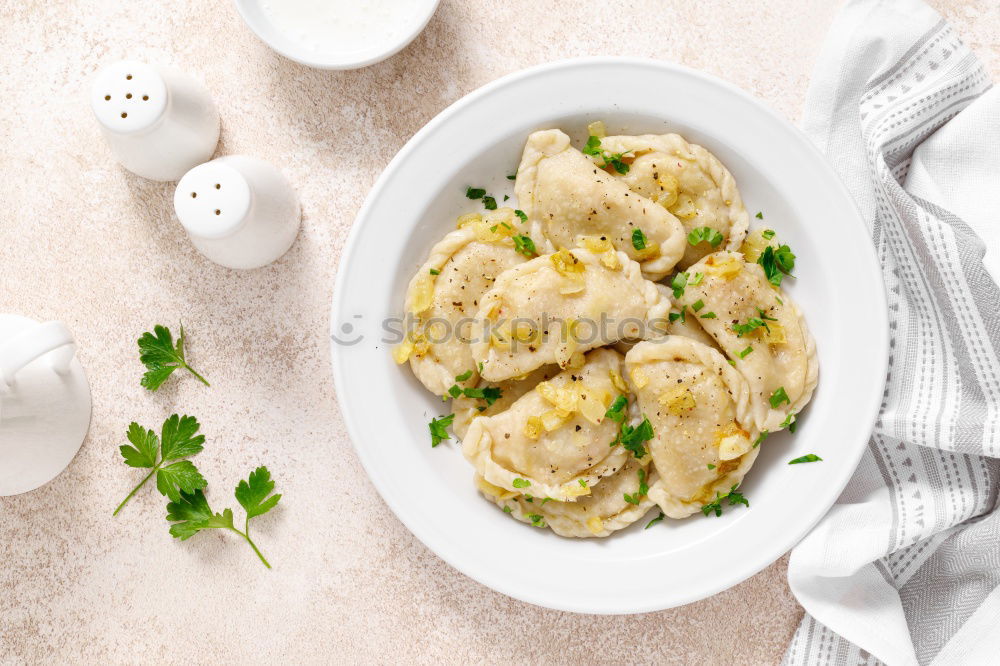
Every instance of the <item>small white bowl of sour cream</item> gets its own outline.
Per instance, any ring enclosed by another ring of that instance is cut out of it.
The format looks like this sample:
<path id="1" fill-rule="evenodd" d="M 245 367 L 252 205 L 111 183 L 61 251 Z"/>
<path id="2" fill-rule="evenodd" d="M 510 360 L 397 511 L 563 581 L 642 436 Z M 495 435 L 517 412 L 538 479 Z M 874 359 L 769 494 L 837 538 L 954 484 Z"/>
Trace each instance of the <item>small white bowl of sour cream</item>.
<path id="1" fill-rule="evenodd" d="M 235 0 L 236 7 L 243 19 L 259 38 L 280 54 L 304 65 L 324 69 L 355 69 L 383 60 L 403 49 L 424 29 L 439 4 L 439 0 Z"/>

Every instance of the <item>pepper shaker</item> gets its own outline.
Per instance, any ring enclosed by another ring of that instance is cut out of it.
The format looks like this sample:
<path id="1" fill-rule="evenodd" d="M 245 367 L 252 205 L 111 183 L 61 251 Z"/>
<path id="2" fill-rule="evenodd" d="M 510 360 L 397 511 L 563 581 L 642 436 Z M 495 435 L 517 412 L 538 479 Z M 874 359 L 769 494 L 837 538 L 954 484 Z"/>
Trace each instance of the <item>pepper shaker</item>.
<path id="1" fill-rule="evenodd" d="M 268 162 L 250 156 L 236 155 L 222 157 L 195 167 L 182 177 L 175 190 L 174 203 L 176 214 L 196 248 L 205 256 L 216 263 L 230 268 L 247 269 L 262 267 L 280 258 L 292 245 L 297 235 L 301 220 L 299 201 L 290 183 L 279 170 Z"/>
<path id="2" fill-rule="evenodd" d="M 210 159 L 218 143 L 220 128 L 219 114 L 207 90 L 196 80 L 175 70 L 134 61 L 120 61 L 106 66 L 96 75 L 91 90 L 91 106 L 103 133 L 116 159 L 128 170 L 142 177 L 159 181 L 175 181 L 194 166 Z"/>

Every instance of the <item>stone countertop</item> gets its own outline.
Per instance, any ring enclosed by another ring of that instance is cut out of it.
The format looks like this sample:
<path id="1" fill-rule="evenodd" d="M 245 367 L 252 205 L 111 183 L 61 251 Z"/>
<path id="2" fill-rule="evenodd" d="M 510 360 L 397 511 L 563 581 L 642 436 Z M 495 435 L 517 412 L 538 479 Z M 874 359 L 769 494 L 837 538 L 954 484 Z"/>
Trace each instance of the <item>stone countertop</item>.
<path id="1" fill-rule="evenodd" d="M 714 73 L 756 94 L 793 121 L 798 120 L 814 59 L 838 4 L 824 1 L 628 0 L 605 4 L 548 0 L 445 0 L 421 37 L 390 60 L 355 72 L 309 70 L 275 55 L 245 27 L 230 1 L 159 0 L 134 3 L 4 2 L 0 32 L 6 56 L 0 76 L 0 165 L 0 311 L 68 322 L 93 385 L 94 409 L 90 434 L 70 468 L 45 488 L 0 502 L 0 662 L 184 662 L 287 661 L 497 663 L 777 663 L 802 614 L 785 582 L 785 559 L 716 597 L 669 611 L 624 617 L 584 616 L 536 608 L 493 592 L 450 568 L 407 532 L 381 501 L 354 454 L 334 399 L 327 346 L 330 295 L 343 241 L 365 194 L 388 161 L 413 133 L 452 101 L 499 76 L 539 63 L 580 55 L 625 55 L 662 58 Z M 219 154 L 251 153 L 281 166 L 300 192 L 305 222 L 295 246 L 278 263 L 260 270 L 239 273 L 210 264 L 193 249 L 172 214 L 172 185 L 145 181 L 122 170 L 110 156 L 86 102 L 89 80 L 102 64 L 125 57 L 176 66 L 204 80 L 220 106 L 223 128 Z M 267 463 L 286 499 L 256 523 L 257 542 L 275 567 L 268 572 L 234 535 L 207 533 L 182 543 L 168 536 L 163 499 L 149 487 L 115 519 L 110 513 L 142 475 L 122 464 L 117 449 L 131 420 L 155 428 L 174 410 L 198 415 L 209 441 L 197 460 L 218 505 L 235 504 L 228 491 L 255 466 Z M 182 319 L 189 333 L 190 361 L 213 382 L 211 390 L 182 375 L 154 395 L 140 388 L 135 339 L 156 322 L 174 326 Z M 933 0 L 996 75 L 1000 72 L 1000 8 L 990 0 Z"/>

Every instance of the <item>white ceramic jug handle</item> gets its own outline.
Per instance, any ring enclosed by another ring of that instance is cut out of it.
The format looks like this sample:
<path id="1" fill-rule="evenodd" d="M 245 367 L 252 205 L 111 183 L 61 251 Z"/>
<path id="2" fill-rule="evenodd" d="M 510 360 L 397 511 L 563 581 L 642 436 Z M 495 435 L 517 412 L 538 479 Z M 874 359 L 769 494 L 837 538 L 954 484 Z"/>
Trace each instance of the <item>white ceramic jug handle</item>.
<path id="1" fill-rule="evenodd" d="M 74 339 L 71 333 L 63 323 L 56 321 L 49 321 L 30 328 L 0 344 L 0 392 L 13 389 L 16 373 L 32 362 L 49 353 L 58 350 L 57 354 L 52 355 L 51 362 L 53 370 L 61 375 L 67 373 L 75 352 Z"/>

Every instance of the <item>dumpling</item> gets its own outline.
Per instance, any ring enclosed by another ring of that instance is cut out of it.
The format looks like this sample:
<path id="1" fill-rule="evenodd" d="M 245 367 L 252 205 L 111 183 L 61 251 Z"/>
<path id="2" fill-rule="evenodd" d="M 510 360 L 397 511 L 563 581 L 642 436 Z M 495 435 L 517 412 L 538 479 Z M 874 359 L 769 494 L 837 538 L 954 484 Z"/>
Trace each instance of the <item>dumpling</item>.
<path id="1" fill-rule="evenodd" d="M 684 254 L 687 241 L 682 224 L 663 207 L 632 191 L 627 186 L 596 166 L 580 151 L 571 147 L 569 137 L 559 129 L 534 132 L 528 138 L 517 173 L 515 189 L 520 208 L 528 215 L 533 237 L 544 236 L 549 242 L 550 250 L 573 247 L 579 236 L 606 237 L 619 250 L 641 264 L 644 276 L 655 281 L 667 275 Z M 639 229 L 645 236 L 644 249 L 637 249 L 632 236 Z"/>
<path id="2" fill-rule="evenodd" d="M 493 284 L 497 276 L 505 270 L 529 260 L 515 246 L 512 236 L 521 232 L 518 218 L 509 207 L 486 213 L 486 217 L 476 214 L 459 217 L 460 228 L 448 234 L 432 248 L 428 258 L 409 283 L 405 301 L 407 316 L 417 318 L 405 341 L 394 351 L 395 361 L 402 363 L 408 360 L 415 375 L 427 389 L 438 395 L 445 395 L 448 389 L 456 383 L 456 377 L 472 371 L 467 380 L 458 384 L 465 386 L 475 386 L 478 378 L 477 367 L 470 350 L 467 326 L 478 311 L 480 298 Z"/>
<path id="3" fill-rule="evenodd" d="M 809 401 L 817 383 L 818 371 L 815 343 L 798 308 L 784 292 L 769 283 L 761 266 L 746 262 L 740 253 L 718 252 L 706 257 L 689 268 L 688 275 L 703 274 L 702 280 L 695 286 L 689 281 L 677 303 L 691 308 L 700 301 L 700 314 L 715 312 L 716 318 L 699 317 L 698 322 L 715 340 L 749 384 L 751 405 L 756 428 L 772 432 L 781 428 L 790 414 L 798 413 Z"/>
<path id="4" fill-rule="evenodd" d="M 519 520 L 540 527 L 549 527 L 558 535 L 566 537 L 605 537 L 641 519 L 655 503 L 648 496 L 649 486 L 656 482 L 656 474 L 644 462 L 630 457 L 622 468 L 593 488 L 591 494 L 579 498 L 573 502 L 561 502 L 530 494 L 520 494 L 494 486 L 477 475 L 476 482 L 482 494 Z"/>
<path id="5" fill-rule="evenodd" d="M 611 446 L 618 433 L 618 423 L 605 417 L 607 409 L 621 391 L 615 383 L 621 385 L 621 355 L 611 349 L 598 349 L 583 357 L 581 367 L 563 371 L 547 382 L 543 382 L 515 401 L 507 410 L 491 416 L 479 416 L 473 420 L 462 442 L 463 454 L 486 481 L 505 490 L 563 501 L 571 501 L 588 494 L 602 479 L 621 469 L 630 453 L 621 446 Z"/>
<path id="6" fill-rule="evenodd" d="M 625 357 L 625 378 L 636 398 L 639 409 L 649 420 L 654 434 L 649 449 L 660 478 L 650 489 L 649 495 L 670 518 L 682 518 L 697 512 L 719 494 L 725 495 L 742 480 L 758 453 L 757 432 L 751 416 L 747 382 L 728 363 L 721 353 L 692 339 L 679 336 L 668 336 L 657 340 L 640 342 Z"/>
<path id="7" fill-rule="evenodd" d="M 516 266 L 501 274 L 480 300 L 480 309 L 472 325 L 472 355 L 477 363 L 482 363 L 481 374 L 486 380 L 496 382 L 523 375 L 551 362 L 567 368 L 573 355 L 623 339 L 641 336 L 650 312 L 666 311 L 663 294 L 653 284 L 642 277 L 639 265 L 620 252 L 606 252 L 599 255 L 581 247 L 539 257 Z"/>
<path id="8" fill-rule="evenodd" d="M 507 409 L 519 398 L 534 388 L 542 381 L 550 379 L 560 372 L 559 366 L 549 365 L 533 371 L 523 378 L 516 378 L 495 384 L 481 379 L 476 389 L 499 389 L 501 395 L 490 404 L 483 398 L 461 396 L 454 399 L 452 403 L 452 411 L 455 417 L 452 424 L 453 430 L 460 440 L 464 438 L 473 419 L 479 416 L 491 416 Z"/>
<path id="9" fill-rule="evenodd" d="M 723 164 L 711 153 L 701 146 L 689 143 L 676 133 L 663 135 L 612 136 L 601 138 L 601 148 L 612 153 L 624 153 L 633 157 L 626 174 L 611 173 L 634 192 L 665 207 L 682 222 L 686 235 L 697 228 L 709 227 L 722 234 L 722 241 L 713 246 L 706 240 L 693 245 L 687 244 L 678 267 L 685 268 L 716 249 L 737 250 L 748 230 L 749 218 L 733 177 Z"/>

